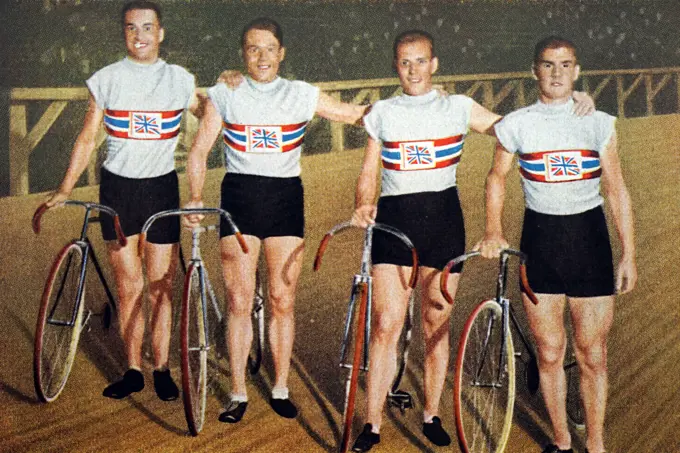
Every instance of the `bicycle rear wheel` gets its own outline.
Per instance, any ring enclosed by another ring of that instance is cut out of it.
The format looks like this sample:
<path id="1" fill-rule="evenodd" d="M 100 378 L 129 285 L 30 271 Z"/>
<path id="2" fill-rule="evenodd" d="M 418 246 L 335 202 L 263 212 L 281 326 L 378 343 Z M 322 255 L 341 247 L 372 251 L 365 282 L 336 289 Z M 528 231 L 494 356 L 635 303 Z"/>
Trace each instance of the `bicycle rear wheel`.
<path id="1" fill-rule="evenodd" d="M 253 304 L 253 310 L 251 315 L 253 334 L 253 338 L 247 364 L 250 374 L 253 375 L 257 373 L 261 365 L 264 347 L 265 331 L 264 306 L 264 294 L 259 271 L 256 274 L 256 281 L 255 294 Z"/>
<path id="2" fill-rule="evenodd" d="M 355 329 L 354 349 L 352 367 L 347 377 L 346 384 L 346 391 L 343 418 L 343 432 L 341 446 L 341 453 L 345 453 L 348 451 L 354 417 L 354 413 L 359 373 L 360 375 L 363 359 L 363 351 L 366 322 L 366 316 L 368 301 L 368 288 L 366 283 L 360 283 L 352 289 L 354 292 L 353 297 L 360 302 L 358 314 Z"/>
<path id="3" fill-rule="evenodd" d="M 44 288 L 35 332 L 33 369 L 35 390 L 39 399 L 44 402 L 51 402 L 57 399 L 64 387 L 70 374 L 82 328 L 84 306 L 83 301 L 85 290 L 84 278 L 81 280 L 83 268 L 83 250 L 79 245 L 72 243 L 63 248 L 55 260 Z"/>
<path id="4" fill-rule="evenodd" d="M 455 370 L 454 391 L 454 406 L 458 439 L 461 450 L 466 453 L 500 453 L 504 451 L 510 433 L 515 395 L 515 368 L 514 351 L 511 335 L 506 336 L 503 327 L 501 306 L 492 299 L 480 304 L 472 313 L 466 323 L 460 340 Z M 500 370 L 501 356 L 505 354 L 504 365 Z"/>
<path id="5" fill-rule="evenodd" d="M 183 399 L 186 419 L 191 434 L 195 436 L 199 434 L 204 424 L 207 389 L 207 360 L 208 348 L 206 331 L 205 306 L 205 289 L 201 267 L 192 263 L 189 267 L 185 279 L 182 303 L 181 326 L 181 356 Z"/>

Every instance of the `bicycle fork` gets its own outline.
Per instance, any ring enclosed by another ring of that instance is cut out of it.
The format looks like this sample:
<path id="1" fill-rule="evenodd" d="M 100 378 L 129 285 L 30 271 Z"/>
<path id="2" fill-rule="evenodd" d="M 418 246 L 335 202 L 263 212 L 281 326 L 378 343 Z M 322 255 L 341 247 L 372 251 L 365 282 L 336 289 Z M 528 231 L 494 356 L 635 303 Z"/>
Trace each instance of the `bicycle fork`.
<path id="1" fill-rule="evenodd" d="M 346 316 L 342 342 L 341 346 L 339 363 L 341 368 L 352 369 L 351 358 L 347 358 L 347 349 L 350 341 L 349 337 L 354 320 L 355 306 L 361 292 L 361 286 L 365 284 L 367 293 L 366 323 L 364 328 L 363 351 L 363 356 L 361 366 L 361 371 L 367 371 L 369 366 L 369 348 L 371 320 L 372 292 L 372 278 L 368 275 L 354 275 L 351 295 Z"/>

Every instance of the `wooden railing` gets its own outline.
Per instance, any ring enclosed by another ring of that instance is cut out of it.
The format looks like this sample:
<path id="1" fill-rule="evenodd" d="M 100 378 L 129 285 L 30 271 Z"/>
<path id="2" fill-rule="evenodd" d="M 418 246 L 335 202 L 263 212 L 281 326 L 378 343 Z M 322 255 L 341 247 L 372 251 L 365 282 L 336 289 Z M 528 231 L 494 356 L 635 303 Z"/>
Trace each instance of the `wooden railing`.
<path id="1" fill-rule="evenodd" d="M 595 100 L 599 108 L 621 117 L 632 116 L 647 116 L 659 113 L 680 113 L 680 67 L 648 69 L 583 71 L 581 75 L 581 89 L 590 93 Z M 10 195 L 29 194 L 29 160 L 32 153 L 70 102 L 86 102 L 89 92 L 84 88 L 15 88 L 11 90 L 9 160 L 10 172 Z M 511 73 L 438 76 L 433 80 L 444 87 L 448 92 L 468 95 L 490 110 L 503 114 L 536 101 L 537 93 L 531 74 L 527 73 Z M 350 81 L 326 82 L 315 84 L 330 95 L 347 102 L 358 103 L 373 102 L 390 97 L 400 92 L 398 78 Z M 183 151 L 189 149 L 199 122 L 191 115 L 185 115 L 180 139 Z M 334 152 L 345 148 L 345 125 L 337 123 L 327 123 L 330 130 L 330 147 Z M 35 123 L 29 129 L 27 112 L 30 104 L 49 103 Z M 87 184 L 96 184 L 96 155 L 87 169 Z M 105 140 L 105 133 L 101 130 L 98 137 L 98 147 Z M 186 156 L 179 152 L 177 158 L 182 159 Z"/>

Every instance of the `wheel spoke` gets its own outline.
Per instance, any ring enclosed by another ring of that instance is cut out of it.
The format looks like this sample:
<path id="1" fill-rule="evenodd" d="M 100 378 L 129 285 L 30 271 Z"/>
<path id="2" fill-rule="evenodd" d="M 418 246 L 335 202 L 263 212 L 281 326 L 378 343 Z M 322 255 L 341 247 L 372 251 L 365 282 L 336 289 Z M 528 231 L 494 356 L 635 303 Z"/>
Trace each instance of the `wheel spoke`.
<path id="1" fill-rule="evenodd" d="M 511 338 L 503 339 L 504 333 L 502 327 L 500 306 L 493 301 L 486 301 L 475 310 L 466 324 L 458 351 L 454 394 L 455 398 L 456 422 L 459 442 L 464 451 L 478 453 L 502 452 L 508 439 L 511 424 L 514 400 L 514 357 Z"/>
<path id="2" fill-rule="evenodd" d="M 47 402 L 55 400 L 64 388 L 73 363 L 83 323 L 83 308 L 82 300 L 84 293 L 84 287 L 79 292 L 83 253 L 81 248 L 75 244 L 71 244 L 62 250 L 55 261 L 45 286 L 36 328 L 34 351 L 34 379 L 36 391 L 40 399 Z"/>

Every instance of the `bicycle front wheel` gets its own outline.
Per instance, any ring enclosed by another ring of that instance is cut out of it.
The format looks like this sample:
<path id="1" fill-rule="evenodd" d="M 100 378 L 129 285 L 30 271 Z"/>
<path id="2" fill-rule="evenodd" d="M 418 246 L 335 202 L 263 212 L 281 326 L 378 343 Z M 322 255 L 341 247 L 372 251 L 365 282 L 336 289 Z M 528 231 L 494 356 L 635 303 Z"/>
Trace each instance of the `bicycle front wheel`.
<path id="1" fill-rule="evenodd" d="M 501 453 L 505 449 L 511 428 L 515 395 L 515 367 L 514 352 L 511 335 L 506 336 L 503 327 L 501 306 L 495 300 L 489 300 L 480 304 L 467 320 L 460 340 L 455 370 L 454 391 L 454 403 L 457 433 L 461 450 L 466 453 Z"/>
<path id="2" fill-rule="evenodd" d="M 44 288 L 35 332 L 33 369 L 35 390 L 39 399 L 44 402 L 51 402 L 57 399 L 64 387 L 70 374 L 82 328 L 84 306 L 83 301 L 85 286 L 83 275 L 83 249 L 74 242 L 63 248 L 55 260 Z"/>
<path id="3" fill-rule="evenodd" d="M 182 302 L 181 325 L 181 358 L 183 398 L 186 419 L 191 434 L 195 436 L 199 434 L 204 424 L 207 389 L 207 355 L 209 346 L 207 342 L 205 311 L 205 287 L 201 267 L 192 263 L 189 267 L 185 279 Z"/>
<path id="4" fill-rule="evenodd" d="M 346 382 L 346 391 L 343 418 L 343 433 L 340 452 L 345 453 L 349 450 L 349 444 L 353 425 L 355 405 L 359 374 L 361 371 L 363 359 L 363 350 L 365 333 L 368 298 L 368 288 L 366 283 L 360 283 L 352 290 L 356 292 L 352 295 L 360 302 L 358 315 L 355 328 L 355 334 L 354 349 L 352 367 L 349 373 Z"/>

